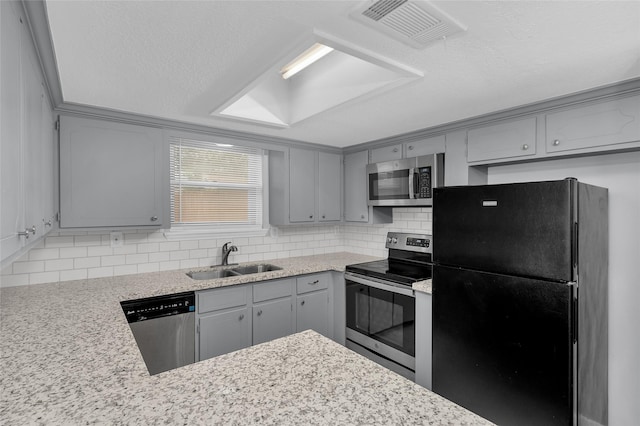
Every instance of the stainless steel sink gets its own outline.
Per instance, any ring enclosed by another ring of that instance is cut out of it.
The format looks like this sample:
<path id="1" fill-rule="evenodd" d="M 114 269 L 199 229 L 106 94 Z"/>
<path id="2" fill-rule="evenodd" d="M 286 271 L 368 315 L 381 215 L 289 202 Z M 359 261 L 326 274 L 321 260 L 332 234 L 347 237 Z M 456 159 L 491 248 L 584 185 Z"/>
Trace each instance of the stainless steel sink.
<path id="1" fill-rule="evenodd" d="M 213 269 L 205 271 L 196 271 L 188 272 L 186 275 L 195 280 L 205 280 L 230 277 L 235 276 L 259 273 L 273 271 L 282 269 L 283 268 L 270 264 L 259 264 L 255 265 L 250 265 L 237 267 L 229 269 Z"/>
<path id="2" fill-rule="evenodd" d="M 221 270 L 213 270 L 193 272 L 188 272 L 186 275 L 195 280 L 206 280 L 220 278 L 242 275 L 230 269 L 223 269 Z"/>
<path id="3" fill-rule="evenodd" d="M 233 268 L 233 271 L 237 272 L 242 275 L 258 273 L 273 271 L 277 270 L 281 270 L 283 268 L 270 264 L 259 264 L 255 265 L 250 265 Z"/>

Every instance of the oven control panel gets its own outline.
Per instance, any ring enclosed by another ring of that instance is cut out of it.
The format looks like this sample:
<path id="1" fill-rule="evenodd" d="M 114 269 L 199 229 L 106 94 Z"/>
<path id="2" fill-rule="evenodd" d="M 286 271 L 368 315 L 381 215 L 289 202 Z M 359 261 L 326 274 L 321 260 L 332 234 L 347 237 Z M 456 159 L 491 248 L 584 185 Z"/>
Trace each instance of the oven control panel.
<path id="1" fill-rule="evenodd" d="M 421 234 L 416 234 L 393 232 L 389 232 L 387 235 L 386 244 L 386 248 L 427 253 L 432 253 L 432 239 L 431 235 Z"/>

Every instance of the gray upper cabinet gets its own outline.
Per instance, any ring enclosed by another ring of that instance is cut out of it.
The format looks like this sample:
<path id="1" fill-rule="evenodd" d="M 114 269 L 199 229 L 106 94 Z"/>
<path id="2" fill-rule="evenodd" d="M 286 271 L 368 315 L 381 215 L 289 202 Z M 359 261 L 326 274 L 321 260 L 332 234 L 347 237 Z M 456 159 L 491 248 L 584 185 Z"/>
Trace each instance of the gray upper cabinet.
<path id="1" fill-rule="evenodd" d="M 61 210 L 60 227 L 65 228 L 145 226 L 156 227 L 163 225 L 163 195 L 168 189 L 163 180 L 167 167 L 165 147 L 161 129 L 74 117 L 61 117 L 60 154 L 60 196 Z"/>
<path id="2" fill-rule="evenodd" d="M 337 154 L 313 151 L 304 149 L 291 148 L 287 151 L 269 151 L 269 219 L 271 224 L 277 225 L 341 221 L 342 156 Z"/>
<path id="3" fill-rule="evenodd" d="M 319 152 L 318 157 L 318 218 L 319 222 L 337 221 L 341 220 L 342 170 L 342 156 L 338 154 Z"/>
<path id="4" fill-rule="evenodd" d="M 618 149 L 640 146 L 640 95 L 636 95 L 552 113 L 546 115 L 546 133 L 545 144 L 547 153 L 555 153 L 590 149 L 595 148 L 599 150 Z"/>
<path id="5" fill-rule="evenodd" d="M 295 149 L 290 149 L 290 174 L 289 178 L 290 190 L 290 197 L 289 201 L 291 222 L 312 222 L 315 220 L 316 202 L 316 154 L 314 151 Z"/>
<path id="6" fill-rule="evenodd" d="M 344 183 L 345 221 L 350 222 L 362 222 L 367 223 L 369 220 L 369 208 L 367 204 L 367 188 L 366 167 L 368 163 L 368 150 L 347 154 L 344 156 Z"/>
<path id="7" fill-rule="evenodd" d="M 370 156 L 369 163 L 375 163 L 387 161 L 396 160 L 403 158 L 403 148 L 402 144 L 397 144 L 395 145 L 389 146 L 373 149 L 370 152 Z"/>
<path id="8" fill-rule="evenodd" d="M 57 183 L 53 170 L 55 146 L 52 109 L 45 90 L 44 81 L 24 12 L 19 2 L 0 2 L 1 12 L 1 49 L 0 80 L 2 95 L 0 110 L 2 118 L 0 149 L 0 188 L 2 201 L 0 215 L 0 260 L 4 261 L 19 253 L 46 235 L 54 227 L 55 214 L 54 189 Z"/>
<path id="9" fill-rule="evenodd" d="M 445 151 L 445 135 L 439 135 L 441 136 L 432 137 L 417 141 L 405 143 L 403 145 L 404 157 L 408 158 L 446 152 Z"/>
<path id="10" fill-rule="evenodd" d="M 475 128 L 468 131 L 468 150 L 467 159 L 469 163 L 511 158 L 516 158 L 536 155 L 536 117 L 529 117 L 521 119 Z"/>

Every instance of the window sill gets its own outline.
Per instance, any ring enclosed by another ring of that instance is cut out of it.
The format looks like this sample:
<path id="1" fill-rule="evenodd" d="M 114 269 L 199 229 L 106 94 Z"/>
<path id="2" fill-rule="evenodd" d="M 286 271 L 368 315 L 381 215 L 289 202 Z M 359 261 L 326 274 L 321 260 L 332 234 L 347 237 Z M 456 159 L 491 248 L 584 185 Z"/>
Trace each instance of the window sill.
<path id="1" fill-rule="evenodd" d="M 227 238 L 256 237 L 265 237 L 269 232 L 269 228 L 249 229 L 232 229 L 217 230 L 209 228 L 201 228 L 199 229 L 170 229 L 165 231 L 164 235 L 167 240 L 193 240 L 204 239 Z"/>

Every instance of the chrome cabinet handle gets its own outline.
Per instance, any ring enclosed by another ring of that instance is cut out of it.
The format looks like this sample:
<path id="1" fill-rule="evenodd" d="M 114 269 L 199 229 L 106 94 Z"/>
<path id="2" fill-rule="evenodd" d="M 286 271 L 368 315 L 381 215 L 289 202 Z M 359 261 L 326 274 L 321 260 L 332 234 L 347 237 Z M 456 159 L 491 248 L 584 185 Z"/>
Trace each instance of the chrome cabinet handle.
<path id="1" fill-rule="evenodd" d="M 158 217 L 157 216 L 153 216 L 149 219 L 153 222 L 154 222 L 158 220 Z"/>
<path id="2" fill-rule="evenodd" d="M 524 144 L 522 147 L 522 150 L 528 150 L 529 146 L 528 144 Z"/>
<path id="3" fill-rule="evenodd" d="M 304 306 L 305 302 L 303 299 L 301 302 L 301 306 Z"/>
<path id="4" fill-rule="evenodd" d="M 239 317 L 239 321 L 242 321 L 244 318 L 244 314 L 241 314 Z"/>
<path id="5" fill-rule="evenodd" d="M 260 310 L 257 312 L 257 316 L 261 316 L 263 312 L 264 311 Z"/>
<path id="6" fill-rule="evenodd" d="M 558 146 L 560 143 L 561 142 L 557 139 L 556 138 L 553 142 L 553 146 Z"/>

